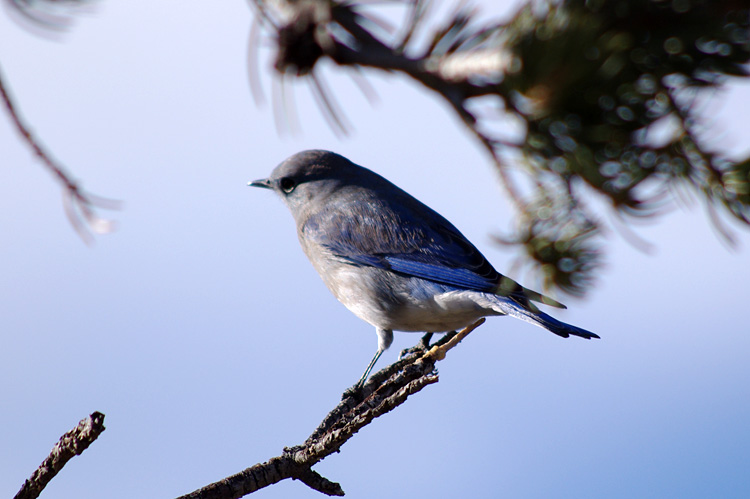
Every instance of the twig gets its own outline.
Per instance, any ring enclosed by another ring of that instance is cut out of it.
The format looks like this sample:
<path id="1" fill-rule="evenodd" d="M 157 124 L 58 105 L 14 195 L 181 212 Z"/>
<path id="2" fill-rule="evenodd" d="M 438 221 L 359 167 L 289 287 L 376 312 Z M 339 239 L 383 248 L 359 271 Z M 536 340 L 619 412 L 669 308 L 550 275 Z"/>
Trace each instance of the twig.
<path id="1" fill-rule="evenodd" d="M 67 462 L 75 456 L 80 454 L 90 446 L 106 428 L 103 426 L 104 414 L 95 412 L 86 418 L 80 421 L 76 427 L 63 435 L 53 448 L 49 455 L 32 475 L 24 484 L 14 499 L 35 499 L 55 476 L 60 472 Z"/>
<path id="2" fill-rule="evenodd" d="M 274 27 L 279 33 L 283 28 L 287 34 L 326 33 L 317 38 L 327 41 L 318 45 L 318 50 L 339 65 L 357 68 L 367 67 L 390 72 L 395 71 L 405 74 L 443 97 L 487 150 L 495 164 L 507 193 L 520 212 L 525 215 L 525 202 L 514 184 L 498 154 L 497 143 L 479 130 L 477 119 L 467 107 L 472 98 L 491 95 L 501 98 L 501 87 L 492 79 L 485 81 L 471 78 L 476 74 L 505 72 L 510 61 L 497 49 L 480 51 L 452 52 L 440 55 L 432 54 L 430 50 L 422 57 L 411 57 L 404 54 L 411 35 L 423 19 L 427 4 L 419 0 L 412 1 L 406 34 L 392 47 L 361 25 L 362 17 L 349 5 L 337 3 L 329 4 L 312 1 L 285 4 L 287 8 L 296 9 L 296 14 L 289 23 L 291 30 L 279 25 Z M 324 116 L 335 132 L 345 132 L 347 128 L 340 113 L 317 78 L 312 79 L 314 95 L 318 100 Z M 276 69 L 306 67 L 311 63 L 307 60 L 294 60 L 295 53 L 284 48 L 280 53 Z M 263 17 L 270 18 L 269 6 L 261 0 L 255 0 L 255 4 Z M 452 30 L 460 20 L 466 20 L 457 13 L 453 22 L 444 28 L 446 32 Z M 356 43 L 336 35 L 343 28 Z M 330 26 L 335 23 L 339 31 L 333 31 Z M 305 23 L 326 23 L 312 26 Z"/>
<path id="3" fill-rule="evenodd" d="M 13 123 L 25 142 L 30 146 L 34 153 L 54 176 L 61 182 L 65 189 L 66 195 L 64 199 L 66 214 L 79 235 L 87 243 L 92 243 L 92 237 L 86 229 L 99 234 L 111 232 L 114 226 L 112 221 L 98 217 L 95 212 L 96 208 L 118 209 L 120 204 L 116 201 L 102 198 L 86 193 L 61 164 L 57 162 L 23 121 L 4 81 L 2 70 L 0 70 L 0 93 Z"/>
<path id="4" fill-rule="evenodd" d="M 288 478 L 299 480 L 315 490 L 330 496 L 343 496 L 344 492 L 339 484 L 328 480 L 310 468 L 329 455 L 338 451 L 348 439 L 376 418 L 391 411 L 406 401 L 409 396 L 438 381 L 435 363 L 445 358 L 446 351 L 454 347 L 473 330 L 485 321 L 481 319 L 460 332 L 448 334 L 426 351 L 420 350 L 403 358 L 372 375 L 361 389 L 352 388 L 343 393 L 341 402 L 327 415 L 319 426 L 302 445 L 284 449 L 281 455 L 183 496 L 178 499 L 237 499 L 267 486 Z"/>

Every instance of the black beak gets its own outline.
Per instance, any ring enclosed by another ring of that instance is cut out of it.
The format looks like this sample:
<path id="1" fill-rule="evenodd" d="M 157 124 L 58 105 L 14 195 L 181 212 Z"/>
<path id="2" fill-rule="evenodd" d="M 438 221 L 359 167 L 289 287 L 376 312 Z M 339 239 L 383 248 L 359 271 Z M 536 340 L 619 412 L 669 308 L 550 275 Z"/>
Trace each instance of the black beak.
<path id="1" fill-rule="evenodd" d="M 264 188 L 268 189 L 272 189 L 271 183 L 269 179 L 258 179 L 260 180 L 255 180 L 247 183 L 249 184 L 246 185 L 250 186 Z"/>

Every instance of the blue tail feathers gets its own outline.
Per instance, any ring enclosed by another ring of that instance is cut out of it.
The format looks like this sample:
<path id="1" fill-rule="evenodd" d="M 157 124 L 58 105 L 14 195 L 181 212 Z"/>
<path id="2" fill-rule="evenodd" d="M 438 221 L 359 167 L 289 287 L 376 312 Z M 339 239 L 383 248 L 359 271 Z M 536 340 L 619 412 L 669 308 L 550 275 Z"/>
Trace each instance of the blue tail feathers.
<path id="1" fill-rule="evenodd" d="M 537 309 L 531 310 L 514 300 L 508 299 L 504 300 L 500 299 L 498 303 L 502 305 L 497 310 L 517 318 L 541 327 L 561 337 L 578 336 L 586 339 L 599 338 L 597 334 L 561 321 Z"/>
<path id="2" fill-rule="evenodd" d="M 529 313 L 527 317 L 533 322 L 553 333 L 562 337 L 576 336 L 588 339 L 601 338 L 596 334 L 581 328 L 566 323 L 558 320 L 551 316 L 541 311 L 534 313 Z"/>

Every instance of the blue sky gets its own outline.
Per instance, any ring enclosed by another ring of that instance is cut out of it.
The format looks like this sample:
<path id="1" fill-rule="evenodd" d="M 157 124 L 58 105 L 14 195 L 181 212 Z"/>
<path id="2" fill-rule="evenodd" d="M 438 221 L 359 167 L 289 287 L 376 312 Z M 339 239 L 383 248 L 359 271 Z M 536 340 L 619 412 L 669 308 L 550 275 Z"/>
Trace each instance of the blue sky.
<path id="1" fill-rule="evenodd" d="M 377 346 L 373 328 L 356 318 L 330 295 L 300 250 L 289 213 L 270 193 L 247 188 L 246 181 L 266 176 L 282 159 L 305 148 L 328 148 L 379 172 L 446 216 L 503 272 L 511 268 L 514 255 L 493 243 L 490 235 L 510 229 L 513 213 L 485 156 L 441 101 L 400 76 L 367 75 L 380 99 L 371 106 L 348 76 L 325 73 L 355 130 L 345 139 L 330 132 L 305 85 L 294 86 L 302 132 L 278 135 L 270 106 L 255 107 L 248 86 L 247 45 L 251 13 L 244 2 L 168 1 L 101 2 L 59 41 L 35 37 L 0 14 L 0 64 L 24 116 L 49 148 L 91 192 L 124 201 L 123 210 L 111 213 L 119 229 L 87 248 L 65 220 L 59 187 L 18 139 L 7 118 L 0 119 L 1 172 L 0 317 L 0 497 L 11 497 L 63 434 L 91 411 L 105 412 L 107 431 L 55 479 L 41 497 L 167 497 L 180 495 L 279 454 L 284 446 L 301 443 L 363 370 Z M 739 249 L 729 251 L 711 228 L 699 203 L 693 203 L 636 229 L 655 249 L 645 254 L 613 231 L 608 237 L 608 258 L 595 289 L 586 300 L 564 299 L 570 309 L 555 316 L 600 334 L 601 341 L 565 340 L 507 317 L 490 319 L 439 365 L 441 380 L 359 434 L 315 469 L 341 484 L 349 497 L 746 497 L 750 495 L 750 336 L 747 324 L 750 231 L 737 227 Z M 735 83 L 705 104 L 716 148 L 747 153 L 750 85 Z M 259 492 L 255 497 L 319 497 L 303 484 L 287 481 Z M 398 333 L 380 368 L 420 336 Z M 496 16 L 510 7 L 486 1 L 479 4 Z M 533 286 L 530 275 L 512 275 Z M 267 98 L 272 84 L 264 77 Z"/>

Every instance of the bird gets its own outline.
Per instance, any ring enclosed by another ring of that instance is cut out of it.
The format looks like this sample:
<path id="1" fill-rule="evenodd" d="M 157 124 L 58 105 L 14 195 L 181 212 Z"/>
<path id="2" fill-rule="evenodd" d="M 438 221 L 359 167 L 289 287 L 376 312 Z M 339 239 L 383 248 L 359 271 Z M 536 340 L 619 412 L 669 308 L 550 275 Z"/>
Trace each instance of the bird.
<path id="1" fill-rule="evenodd" d="M 356 316 L 375 327 L 378 340 L 377 351 L 355 387 L 362 387 L 380 357 L 391 345 L 394 331 L 440 333 L 461 329 L 482 317 L 507 315 L 541 327 L 561 337 L 600 338 L 596 334 L 558 320 L 540 310 L 533 302 L 566 309 L 562 303 L 523 286 L 498 272 L 475 246 L 447 219 L 377 173 L 356 164 L 336 153 L 324 150 L 305 150 L 289 157 L 274 168 L 268 178 L 252 181 L 247 185 L 272 190 L 281 198 L 293 216 L 302 249 L 332 294 Z"/>

